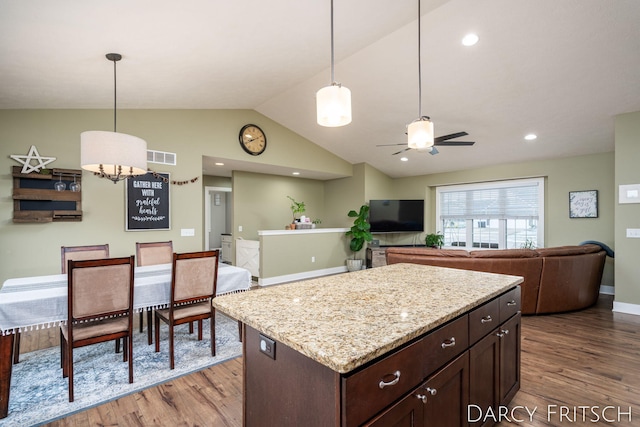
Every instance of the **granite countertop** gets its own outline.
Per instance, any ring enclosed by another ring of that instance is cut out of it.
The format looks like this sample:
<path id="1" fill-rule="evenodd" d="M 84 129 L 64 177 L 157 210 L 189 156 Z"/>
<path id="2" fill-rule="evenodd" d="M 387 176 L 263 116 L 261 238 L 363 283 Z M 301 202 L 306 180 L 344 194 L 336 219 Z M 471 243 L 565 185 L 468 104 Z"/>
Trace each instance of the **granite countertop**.
<path id="1" fill-rule="evenodd" d="M 387 266 L 324 277 L 217 297 L 212 300 L 215 308 L 339 373 L 346 373 L 445 323 L 522 282 L 522 277 L 414 264 L 394 264 Z"/>

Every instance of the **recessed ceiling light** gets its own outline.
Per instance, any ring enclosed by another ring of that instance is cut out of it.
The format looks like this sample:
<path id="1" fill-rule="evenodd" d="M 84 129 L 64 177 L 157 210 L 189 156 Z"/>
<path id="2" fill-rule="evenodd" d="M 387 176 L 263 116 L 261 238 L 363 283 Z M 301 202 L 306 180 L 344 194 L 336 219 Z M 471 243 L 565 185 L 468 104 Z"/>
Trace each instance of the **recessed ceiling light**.
<path id="1" fill-rule="evenodd" d="M 215 165 L 218 166 L 224 166 L 224 163 L 220 162 L 216 162 Z"/>
<path id="2" fill-rule="evenodd" d="M 470 34 L 465 35 L 463 39 L 462 40 L 462 44 L 465 46 L 472 46 L 476 44 L 479 40 L 479 38 L 476 34 L 472 33 L 468 33 Z"/>
<path id="3" fill-rule="evenodd" d="M 292 175 L 300 175 L 300 172 L 293 172 Z"/>
<path id="4" fill-rule="evenodd" d="M 530 133 L 532 134 L 527 134 L 524 138 L 525 140 L 532 141 L 538 138 L 537 137 L 537 136 L 538 135 Z"/>
<path id="5" fill-rule="evenodd" d="M 401 157 L 400 160 L 404 162 L 408 161 L 408 158 L 406 157 Z"/>

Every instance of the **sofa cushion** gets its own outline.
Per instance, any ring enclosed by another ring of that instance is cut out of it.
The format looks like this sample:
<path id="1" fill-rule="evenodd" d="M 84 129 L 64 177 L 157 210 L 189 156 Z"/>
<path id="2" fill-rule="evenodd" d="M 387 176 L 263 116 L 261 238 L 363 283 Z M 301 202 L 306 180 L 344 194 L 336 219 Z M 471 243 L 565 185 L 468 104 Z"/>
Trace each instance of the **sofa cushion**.
<path id="1" fill-rule="evenodd" d="M 537 249 L 536 251 L 541 257 L 558 256 L 564 256 L 579 255 L 593 253 L 597 253 L 603 250 L 599 245 L 591 244 L 587 244 L 580 246 L 563 246 Z"/>
<path id="2" fill-rule="evenodd" d="M 540 255 L 535 250 L 527 249 L 504 249 L 502 250 L 478 250 L 470 252 L 470 256 L 474 258 L 536 258 Z"/>
<path id="3" fill-rule="evenodd" d="M 439 249 L 419 247 L 394 247 L 386 249 L 386 253 L 396 253 L 406 255 L 415 255 L 433 257 L 469 257 L 469 253 L 465 250 L 459 249 Z"/>

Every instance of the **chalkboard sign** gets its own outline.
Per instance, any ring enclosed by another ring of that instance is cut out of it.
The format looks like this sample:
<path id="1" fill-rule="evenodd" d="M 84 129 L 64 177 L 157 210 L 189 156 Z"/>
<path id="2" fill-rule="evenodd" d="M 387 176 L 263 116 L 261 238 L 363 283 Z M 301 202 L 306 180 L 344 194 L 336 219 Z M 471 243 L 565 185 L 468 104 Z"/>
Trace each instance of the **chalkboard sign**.
<path id="1" fill-rule="evenodd" d="M 170 182 L 168 173 L 152 173 L 148 173 L 127 179 L 126 188 L 126 231 L 133 231 L 158 230 L 170 230 L 170 194 L 169 190 Z"/>

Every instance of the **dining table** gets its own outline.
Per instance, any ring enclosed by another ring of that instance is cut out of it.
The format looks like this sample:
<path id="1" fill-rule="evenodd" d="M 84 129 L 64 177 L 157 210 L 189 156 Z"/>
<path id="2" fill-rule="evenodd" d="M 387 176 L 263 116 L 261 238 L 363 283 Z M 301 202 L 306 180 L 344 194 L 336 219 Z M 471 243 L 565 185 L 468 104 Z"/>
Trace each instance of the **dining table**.
<path id="1" fill-rule="evenodd" d="M 67 274 L 62 274 L 7 279 L 0 289 L 0 419 L 8 416 L 9 396 L 15 337 L 15 333 L 60 326 L 67 321 Z M 172 274 L 172 263 L 136 267 L 134 273 L 134 311 L 138 312 L 150 309 L 165 308 L 169 305 Z M 246 269 L 222 263 L 219 264 L 216 288 L 216 296 L 230 293 L 248 291 L 251 286 L 251 273 Z"/>

